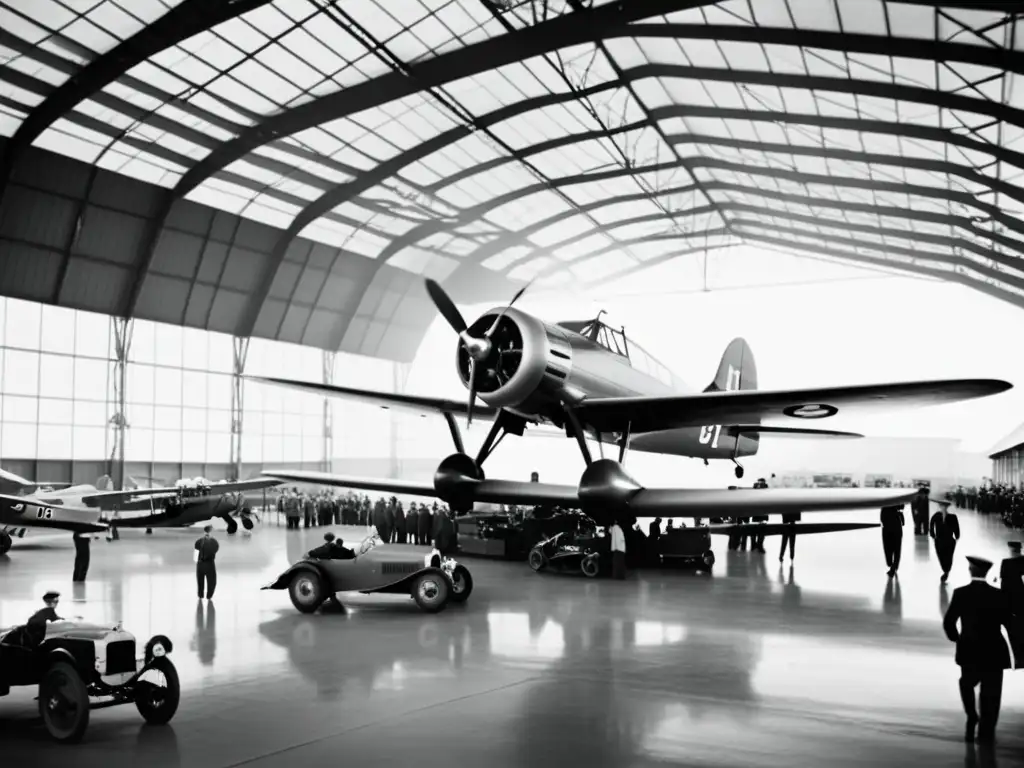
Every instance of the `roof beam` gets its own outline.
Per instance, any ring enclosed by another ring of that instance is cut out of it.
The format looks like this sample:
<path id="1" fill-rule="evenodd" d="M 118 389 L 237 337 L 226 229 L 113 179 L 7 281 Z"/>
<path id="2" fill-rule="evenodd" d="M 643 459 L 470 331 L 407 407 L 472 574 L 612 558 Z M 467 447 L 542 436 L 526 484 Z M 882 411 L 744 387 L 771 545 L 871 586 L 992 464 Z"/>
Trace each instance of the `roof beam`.
<path id="1" fill-rule="evenodd" d="M 620 31 L 631 22 L 677 11 L 714 4 L 717 0 L 631 0 L 608 4 L 552 19 L 521 30 L 441 54 L 411 66 L 412 76 L 396 71 L 346 88 L 268 117 L 210 154 L 183 176 L 175 188 L 176 196 L 182 196 L 218 171 L 268 142 L 439 86 L 560 49 L 601 39 L 614 31 Z"/>
<path id="2" fill-rule="evenodd" d="M 156 54 L 214 26 L 267 4 L 272 0 L 184 0 L 162 16 L 93 61 L 54 90 L 26 117 L 12 137 L 0 165 L 0 195 L 20 154 L 50 126 L 81 103 L 123 75 L 135 66 Z"/>
<path id="3" fill-rule="evenodd" d="M 613 3 L 558 18 L 507 35 L 434 57 L 413 67 L 413 78 L 396 71 L 271 116 L 211 153 L 182 177 L 174 190 L 180 197 L 216 173 L 263 144 L 424 90 L 573 45 L 616 38 L 651 36 L 666 37 L 687 36 L 704 38 L 709 28 L 738 40 L 829 48 L 836 50 L 891 55 L 898 39 L 898 54 L 930 60 L 975 63 L 1024 73 L 1024 52 L 994 50 L 960 43 L 773 28 L 666 24 L 634 24 L 630 21 L 714 3 L 707 1 L 633 0 L 629 3 Z M 645 65 L 655 70 L 667 66 L 680 70 L 679 76 L 699 79 L 821 89 L 908 100 L 884 89 L 933 92 L 928 89 L 877 82 L 813 76 L 669 65 Z M 938 91 L 928 103 L 968 111 L 979 111 L 972 102 L 995 109 L 1005 106 Z M 642 71 L 643 65 L 625 72 Z"/>
<path id="4" fill-rule="evenodd" d="M 627 30 L 619 31 L 605 38 L 620 37 L 690 39 L 768 44 L 823 49 L 841 52 L 894 56 L 940 62 L 954 62 L 971 64 L 1024 74 L 1024 52 L 1007 49 L 929 39 L 804 29 L 755 26 L 666 23 L 633 23 Z"/>

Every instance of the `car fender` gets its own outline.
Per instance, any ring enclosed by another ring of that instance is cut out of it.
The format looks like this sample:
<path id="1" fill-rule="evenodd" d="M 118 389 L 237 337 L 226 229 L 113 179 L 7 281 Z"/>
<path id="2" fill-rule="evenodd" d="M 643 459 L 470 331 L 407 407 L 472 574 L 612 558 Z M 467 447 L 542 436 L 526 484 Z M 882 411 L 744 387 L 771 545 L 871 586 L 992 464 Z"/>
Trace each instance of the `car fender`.
<path id="1" fill-rule="evenodd" d="M 410 591 L 413 582 L 418 578 L 425 574 L 437 574 L 443 576 L 451 587 L 452 581 L 451 577 L 443 568 L 433 567 L 426 567 L 418 571 L 403 576 L 394 582 L 371 589 L 367 590 L 361 590 L 361 594 L 384 593 L 406 593 Z"/>
<path id="2" fill-rule="evenodd" d="M 46 667 L 48 668 L 58 662 L 64 662 L 69 664 L 75 669 L 81 673 L 78 663 L 73 654 L 65 648 L 54 648 L 47 653 L 46 660 Z"/>
<path id="3" fill-rule="evenodd" d="M 294 564 L 285 571 L 273 582 L 261 588 L 264 589 L 275 589 L 279 590 L 288 588 L 295 574 L 302 571 L 306 571 L 314 573 L 321 578 L 328 590 L 332 590 L 332 582 L 326 571 L 319 565 L 311 561 L 305 560 Z"/>

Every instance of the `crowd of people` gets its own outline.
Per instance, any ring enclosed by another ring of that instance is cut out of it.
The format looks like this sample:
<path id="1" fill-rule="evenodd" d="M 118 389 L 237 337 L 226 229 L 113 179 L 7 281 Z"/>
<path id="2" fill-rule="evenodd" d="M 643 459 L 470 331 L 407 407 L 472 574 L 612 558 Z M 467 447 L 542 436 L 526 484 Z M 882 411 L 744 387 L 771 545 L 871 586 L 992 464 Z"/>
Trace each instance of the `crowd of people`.
<path id="1" fill-rule="evenodd" d="M 378 497 L 374 502 L 369 495 L 326 491 L 315 494 L 303 493 L 295 488 L 285 488 L 277 499 L 276 506 L 278 512 L 286 518 L 287 528 L 292 529 L 337 525 L 374 527 L 383 542 L 435 546 L 444 553 L 455 549 L 456 537 L 453 513 L 448 506 L 435 501 L 431 504 L 411 502 L 407 510 L 397 497 Z"/>
<path id="2" fill-rule="evenodd" d="M 958 485 L 945 494 L 958 508 L 974 510 L 987 515 L 994 514 L 999 516 L 1007 527 L 1018 529 L 1024 528 L 1024 489 L 1007 484 L 988 482 L 979 487 L 964 487 Z"/>

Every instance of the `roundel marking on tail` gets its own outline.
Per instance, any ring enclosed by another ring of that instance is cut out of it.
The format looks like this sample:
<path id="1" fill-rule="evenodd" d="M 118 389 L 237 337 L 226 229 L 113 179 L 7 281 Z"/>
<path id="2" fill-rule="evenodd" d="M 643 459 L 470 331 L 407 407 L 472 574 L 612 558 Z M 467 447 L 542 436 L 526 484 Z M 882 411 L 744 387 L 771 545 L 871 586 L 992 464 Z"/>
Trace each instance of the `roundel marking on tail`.
<path id="1" fill-rule="evenodd" d="M 803 404 L 790 406 L 784 409 L 783 413 L 787 416 L 795 418 L 815 419 L 831 417 L 838 413 L 839 409 L 833 406 L 825 404 Z"/>

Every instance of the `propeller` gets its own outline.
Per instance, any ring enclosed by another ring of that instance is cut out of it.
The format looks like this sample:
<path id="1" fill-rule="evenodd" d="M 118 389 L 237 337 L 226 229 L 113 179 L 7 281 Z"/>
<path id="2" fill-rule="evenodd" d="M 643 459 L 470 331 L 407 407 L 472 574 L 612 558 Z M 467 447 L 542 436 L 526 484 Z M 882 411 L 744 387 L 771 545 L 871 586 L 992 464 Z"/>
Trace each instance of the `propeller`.
<path id="1" fill-rule="evenodd" d="M 521 297 L 532 284 L 532 280 L 518 290 L 511 300 L 502 310 L 485 334 L 479 338 L 470 335 L 465 321 L 455 304 L 436 280 L 427 278 L 425 282 L 427 291 L 437 309 L 459 336 L 470 357 L 469 372 L 469 396 L 467 412 L 467 427 L 471 426 L 476 397 L 477 383 L 476 378 L 477 364 L 486 361 L 493 348 L 492 338 L 505 314 Z"/>

